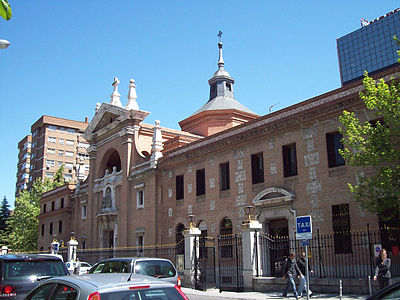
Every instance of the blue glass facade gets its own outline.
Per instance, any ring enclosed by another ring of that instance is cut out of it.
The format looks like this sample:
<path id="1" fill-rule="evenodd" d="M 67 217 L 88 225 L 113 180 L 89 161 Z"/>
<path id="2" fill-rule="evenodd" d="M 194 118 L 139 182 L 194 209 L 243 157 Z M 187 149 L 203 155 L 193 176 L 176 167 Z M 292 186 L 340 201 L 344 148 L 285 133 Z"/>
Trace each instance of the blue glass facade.
<path id="1" fill-rule="evenodd" d="M 340 72 L 342 86 L 362 78 L 365 71 L 371 74 L 373 74 L 397 64 L 398 56 L 396 50 L 400 49 L 396 42 L 392 39 L 395 34 L 400 40 L 400 10 L 396 9 L 394 12 L 378 19 L 372 22 L 368 25 L 337 39 L 337 44 Z"/>

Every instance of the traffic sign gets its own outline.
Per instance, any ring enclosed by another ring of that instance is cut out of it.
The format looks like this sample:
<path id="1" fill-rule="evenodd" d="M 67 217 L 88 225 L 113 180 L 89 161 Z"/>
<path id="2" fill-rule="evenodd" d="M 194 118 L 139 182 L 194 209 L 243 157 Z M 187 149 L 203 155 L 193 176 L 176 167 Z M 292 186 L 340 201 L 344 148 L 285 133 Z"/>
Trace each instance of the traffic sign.
<path id="1" fill-rule="evenodd" d="M 301 240 L 313 239 L 312 238 L 312 220 L 310 215 L 306 216 L 300 216 L 296 218 L 296 226 L 297 230 L 296 235 L 296 239 Z"/>

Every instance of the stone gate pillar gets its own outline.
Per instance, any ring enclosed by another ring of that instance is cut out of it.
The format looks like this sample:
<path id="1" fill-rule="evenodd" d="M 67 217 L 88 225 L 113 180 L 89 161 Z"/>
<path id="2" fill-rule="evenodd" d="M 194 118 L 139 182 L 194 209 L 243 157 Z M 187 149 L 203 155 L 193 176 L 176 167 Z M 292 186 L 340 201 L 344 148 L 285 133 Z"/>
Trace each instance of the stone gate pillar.
<path id="1" fill-rule="evenodd" d="M 259 232 L 262 228 L 262 224 L 256 220 L 252 220 L 243 221 L 242 226 L 242 244 L 243 274 L 243 278 L 244 290 L 253 290 L 253 276 L 257 275 L 257 270 L 261 273 L 260 266 L 260 257 L 259 236 Z M 257 244 L 255 244 L 255 236 L 257 236 Z"/>
<path id="2" fill-rule="evenodd" d="M 195 259 L 199 257 L 199 237 L 201 233 L 200 229 L 192 226 L 194 225 L 191 223 L 190 227 L 183 232 L 184 237 L 185 253 L 184 281 L 186 287 L 187 286 L 193 288 L 195 287 L 195 263 L 196 263 Z"/>
<path id="3" fill-rule="evenodd" d="M 67 244 L 68 246 L 68 254 L 67 261 L 70 262 L 76 262 L 77 254 L 77 249 L 78 243 L 73 236 L 72 238 L 71 236 L 70 242 L 69 240 Z"/>

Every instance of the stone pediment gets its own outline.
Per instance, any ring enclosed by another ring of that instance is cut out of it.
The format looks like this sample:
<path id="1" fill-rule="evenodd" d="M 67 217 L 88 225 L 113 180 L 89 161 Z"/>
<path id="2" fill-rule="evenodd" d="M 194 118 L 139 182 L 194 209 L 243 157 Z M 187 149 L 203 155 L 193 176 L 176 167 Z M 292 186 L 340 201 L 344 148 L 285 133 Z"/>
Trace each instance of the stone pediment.
<path id="1" fill-rule="evenodd" d="M 125 114 L 127 110 L 125 108 L 106 103 L 103 103 L 97 111 L 87 128 L 84 132 L 84 138 L 88 140 L 94 133 L 104 128 L 115 121 L 120 116 Z"/>
<path id="2" fill-rule="evenodd" d="M 256 206 L 267 206 L 293 202 L 294 198 L 295 200 L 295 195 L 291 192 L 283 188 L 277 187 L 270 187 L 260 192 L 253 200 L 253 204 Z"/>

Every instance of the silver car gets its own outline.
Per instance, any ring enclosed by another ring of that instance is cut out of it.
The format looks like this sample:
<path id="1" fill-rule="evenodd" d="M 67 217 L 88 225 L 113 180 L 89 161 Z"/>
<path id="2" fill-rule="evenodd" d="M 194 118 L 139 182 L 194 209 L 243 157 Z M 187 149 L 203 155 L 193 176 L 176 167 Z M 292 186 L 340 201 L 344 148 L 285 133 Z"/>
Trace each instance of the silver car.
<path id="1" fill-rule="evenodd" d="M 127 300 L 143 299 L 161 300 L 180 300 L 184 299 L 189 300 L 186 296 L 177 286 L 167 282 L 151 278 L 152 277 L 135 274 L 125 274 L 115 273 L 113 274 L 89 274 L 78 276 L 58 277 L 47 280 L 31 291 L 25 299 L 30 300 L 66 299 L 67 300 Z"/>
<path id="2" fill-rule="evenodd" d="M 130 257 L 128 258 L 112 258 L 101 261 L 92 266 L 92 267 L 88 272 L 89 274 L 104 273 L 131 273 L 133 267 L 133 273 L 138 274 L 152 276 L 159 279 L 170 282 L 179 286 L 181 286 L 181 281 L 175 268 L 171 261 L 167 259 L 157 258 L 135 257 Z"/>

